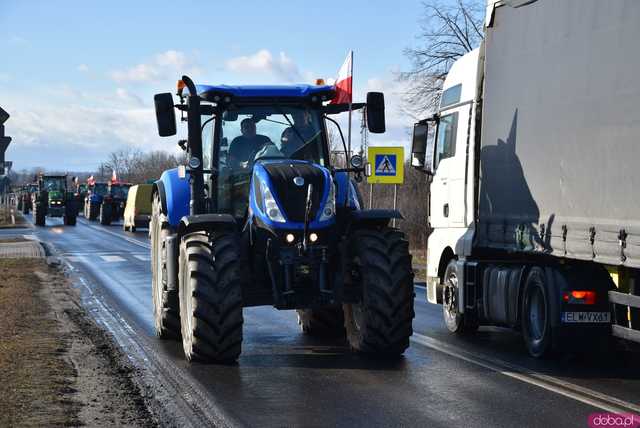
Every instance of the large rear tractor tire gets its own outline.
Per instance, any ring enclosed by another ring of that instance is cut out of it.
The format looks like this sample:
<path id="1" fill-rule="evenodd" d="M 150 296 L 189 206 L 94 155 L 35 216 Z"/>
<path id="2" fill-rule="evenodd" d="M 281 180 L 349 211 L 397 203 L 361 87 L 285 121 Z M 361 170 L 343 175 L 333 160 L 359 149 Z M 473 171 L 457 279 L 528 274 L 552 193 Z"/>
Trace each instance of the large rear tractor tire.
<path id="1" fill-rule="evenodd" d="M 36 226 L 45 226 L 45 213 L 43 209 L 39 204 L 35 204 L 34 207 L 33 214 L 34 222 Z"/>
<path id="2" fill-rule="evenodd" d="M 243 335 L 242 290 L 240 251 L 238 244 L 238 237 L 232 233 L 210 234 L 206 232 L 194 232 L 183 237 L 180 246 L 179 288 L 180 292 L 180 313 L 184 353 L 187 360 L 209 363 L 233 363 L 240 354 Z"/>
<path id="3" fill-rule="evenodd" d="M 105 225 L 107 226 L 111 224 L 113 211 L 111 206 L 112 205 L 104 203 L 100 205 L 99 217 L 99 221 L 101 225 Z"/>
<path id="4" fill-rule="evenodd" d="M 168 257 L 177 257 L 173 254 L 166 254 L 166 250 L 163 244 L 165 239 L 170 233 L 163 215 L 159 196 L 155 194 L 152 205 L 152 215 L 150 225 L 151 251 L 152 289 L 154 309 L 154 323 L 156 336 L 161 339 L 179 339 L 181 327 L 180 323 L 178 290 L 168 290 L 168 276 L 166 262 Z M 173 280 L 174 284 L 178 281 Z"/>
<path id="5" fill-rule="evenodd" d="M 89 203 L 88 210 L 87 208 L 88 216 L 88 220 L 90 221 L 94 221 L 98 218 L 99 210 L 101 204 L 97 204 Z"/>
<path id="6" fill-rule="evenodd" d="M 74 215 L 65 215 L 64 218 L 64 225 L 73 226 L 77 225 L 76 224 L 77 217 Z"/>
<path id="7" fill-rule="evenodd" d="M 395 229 L 386 227 L 379 230 L 357 230 L 350 238 L 350 253 L 349 274 L 351 283 L 362 284 L 363 298 L 361 303 L 344 305 L 345 326 L 349 343 L 354 350 L 364 353 L 392 357 L 401 355 L 409 346 L 409 339 L 413 332 L 412 327 L 414 294 L 412 264 L 407 242 L 403 233 Z"/>
<path id="8" fill-rule="evenodd" d="M 469 315 L 460 313 L 458 306 L 459 299 L 460 287 L 456 266 L 456 260 L 452 259 L 447 266 L 444 277 L 442 299 L 443 316 L 447 329 L 452 333 L 460 335 L 465 335 L 473 333 L 477 331 L 479 324 L 476 318 Z"/>
<path id="9" fill-rule="evenodd" d="M 331 307 L 309 309 L 297 310 L 298 321 L 303 333 L 311 336 L 328 337 L 341 337 L 345 335 L 344 318 L 344 314 L 342 306 L 329 306 Z"/>

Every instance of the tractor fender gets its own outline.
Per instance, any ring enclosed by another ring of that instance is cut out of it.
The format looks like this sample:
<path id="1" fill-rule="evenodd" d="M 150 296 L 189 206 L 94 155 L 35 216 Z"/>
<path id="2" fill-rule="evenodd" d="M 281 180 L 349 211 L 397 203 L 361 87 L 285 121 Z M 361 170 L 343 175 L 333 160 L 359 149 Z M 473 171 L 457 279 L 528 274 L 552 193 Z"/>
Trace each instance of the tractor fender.
<path id="1" fill-rule="evenodd" d="M 391 219 L 403 219 L 403 217 L 398 210 L 388 209 L 367 209 L 363 210 L 355 210 L 350 212 L 350 218 L 348 230 L 351 231 L 355 229 L 370 228 L 377 228 L 386 227 L 389 223 Z"/>
<path id="2" fill-rule="evenodd" d="M 358 190 L 357 185 L 347 172 L 337 172 L 334 179 L 337 188 L 336 191 L 336 208 L 347 208 L 353 210 L 358 210 L 363 207 L 362 198 Z"/>
<path id="3" fill-rule="evenodd" d="M 236 222 L 233 216 L 229 214 L 200 214 L 202 215 L 184 216 L 180 221 L 178 227 L 178 239 L 187 234 L 196 231 L 205 230 L 209 231 L 232 230 L 236 230 Z"/>
<path id="4" fill-rule="evenodd" d="M 178 168 L 174 168 L 163 172 L 159 180 L 154 183 L 154 193 L 157 191 L 160 195 L 163 213 L 166 214 L 169 224 L 174 228 L 178 227 L 182 218 L 189 215 L 190 189 L 188 176 L 182 179 L 178 175 Z"/>

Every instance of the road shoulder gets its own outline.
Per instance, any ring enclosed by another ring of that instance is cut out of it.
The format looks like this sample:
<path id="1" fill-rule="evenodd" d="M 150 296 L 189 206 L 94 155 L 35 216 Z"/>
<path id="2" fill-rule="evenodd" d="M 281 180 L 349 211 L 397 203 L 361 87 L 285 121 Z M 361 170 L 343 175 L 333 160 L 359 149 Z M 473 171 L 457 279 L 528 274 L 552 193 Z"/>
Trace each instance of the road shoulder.
<path id="1" fill-rule="evenodd" d="M 43 258 L 0 258 L 0 364 L 3 380 L 0 384 L 0 426 L 26 425 L 45 426 L 87 425 L 92 426 L 153 426 L 157 425 L 141 392 L 135 382 L 136 371 L 106 333 L 91 320 L 80 305 L 77 291 L 73 289 L 59 267 L 48 265 Z M 14 238 L 13 243 L 20 242 L 18 238 Z"/>

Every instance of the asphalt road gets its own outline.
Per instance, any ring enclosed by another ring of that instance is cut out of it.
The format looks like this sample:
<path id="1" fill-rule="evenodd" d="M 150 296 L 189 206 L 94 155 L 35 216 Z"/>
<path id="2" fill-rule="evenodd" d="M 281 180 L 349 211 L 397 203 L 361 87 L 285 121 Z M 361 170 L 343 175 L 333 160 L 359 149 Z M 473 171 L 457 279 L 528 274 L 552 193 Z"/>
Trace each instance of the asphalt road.
<path id="1" fill-rule="evenodd" d="M 222 425 L 277 426 L 383 426 L 586 427 L 589 414 L 608 411 L 640 413 L 640 372 L 638 355 L 613 348 L 598 356 L 562 357 L 541 361 L 528 358 L 519 334 L 496 328 L 482 328 L 474 337 L 464 339 L 449 335 L 443 325 L 440 307 L 426 302 L 423 288 L 416 287 L 416 315 L 412 345 L 402 359 L 393 362 L 370 359 L 351 353 L 344 342 L 308 338 L 299 331 L 294 311 L 280 311 L 267 307 L 245 309 L 245 338 L 242 354 L 236 366 L 189 364 L 184 361 L 179 343 L 158 341 L 153 335 L 149 242 L 146 230 L 127 234 L 118 224 L 107 227 L 79 218 L 77 227 L 64 227 L 59 219 L 47 219 L 47 227 L 21 231 L 26 234 L 34 233 L 65 261 L 75 282 L 91 297 L 87 301 L 97 313 L 107 307 L 109 315 L 99 319 L 120 339 L 120 343 L 140 364 L 152 366 L 147 375 L 170 387 L 164 399 L 177 403 L 176 412 L 192 406 L 200 416 L 185 420 L 185 424 L 214 423 Z"/>

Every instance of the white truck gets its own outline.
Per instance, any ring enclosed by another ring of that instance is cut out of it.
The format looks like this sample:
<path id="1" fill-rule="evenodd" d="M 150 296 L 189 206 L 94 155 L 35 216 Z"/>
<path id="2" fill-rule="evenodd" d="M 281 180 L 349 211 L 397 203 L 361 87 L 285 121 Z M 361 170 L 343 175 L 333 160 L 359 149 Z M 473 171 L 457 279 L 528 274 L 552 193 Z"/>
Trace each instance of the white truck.
<path id="1" fill-rule="evenodd" d="M 450 331 L 459 334 L 474 332 L 480 325 L 506 326 L 521 330 L 529 353 L 538 358 L 555 349 L 593 349 L 607 343 L 614 336 L 640 342 L 640 79 L 640 0 L 566 0 L 488 1 L 484 41 L 480 47 L 459 59 L 452 67 L 444 83 L 440 107 L 434 116 L 414 125 L 412 165 L 428 174 L 430 186 L 429 220 L 431 232 L 427 243 L 427 299 L 442 304 L 445 323 Z"/>

